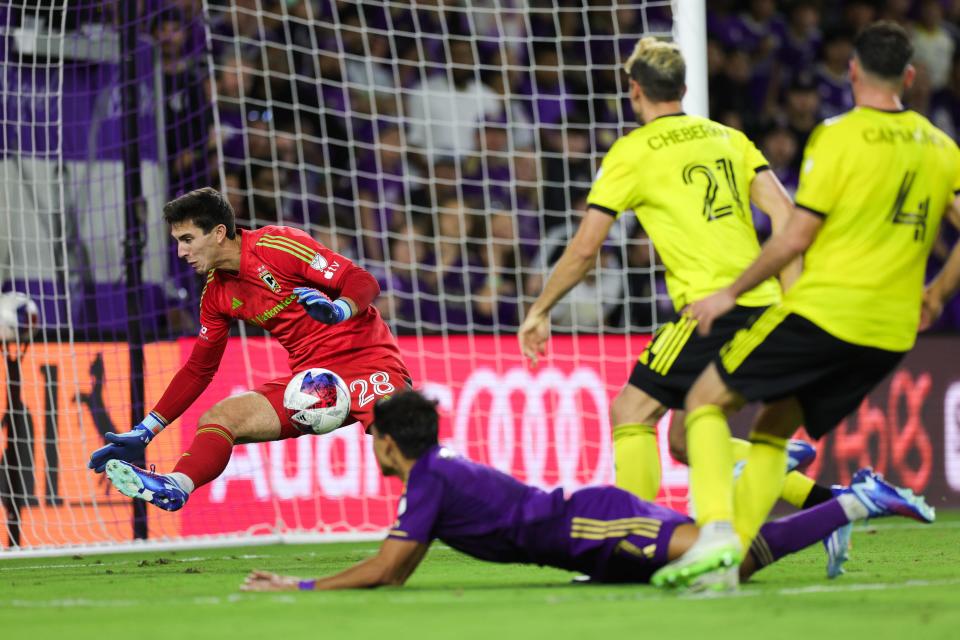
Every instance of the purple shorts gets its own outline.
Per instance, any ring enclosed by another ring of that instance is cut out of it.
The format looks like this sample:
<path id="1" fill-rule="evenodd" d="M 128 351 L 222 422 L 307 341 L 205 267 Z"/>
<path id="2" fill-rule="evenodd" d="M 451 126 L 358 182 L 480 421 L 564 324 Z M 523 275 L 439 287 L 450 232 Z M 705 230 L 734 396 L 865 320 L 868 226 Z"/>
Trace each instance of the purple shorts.
<path id="1" fill-rule="evenodd" d="M 623 490 L 613 487 L 596 487 L 581 490 L 572 494 L 567 502 L 567 532 L 570 552 L 576 569 L 601 582 L 648 582 L 654 572 L 668 562 L 667 555 L 670 539 L 677 526 L 694 522 L 690 518 L 673 510 L 642 500 Z"/>

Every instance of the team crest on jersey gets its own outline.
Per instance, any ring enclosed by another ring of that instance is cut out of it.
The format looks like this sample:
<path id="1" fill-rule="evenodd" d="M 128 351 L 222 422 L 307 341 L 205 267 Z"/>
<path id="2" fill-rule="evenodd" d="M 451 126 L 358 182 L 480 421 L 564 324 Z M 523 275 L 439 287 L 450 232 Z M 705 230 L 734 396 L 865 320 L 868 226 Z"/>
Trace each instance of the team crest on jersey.
<path id="1" fill-rule="evenodd" d="M 280 293 L 281 289 L 280 285 L 273 275 L 263 266 L 261 265 L 258 271 L 258 277 L 275 293 Z"/>
<path id="2" fill-rule="evenodd" d="M 327 268 L 328 262 L 323 256 L 318 253 L 315 255 L 310 263 L 310 267 L 315 270 L 322 271 Z"/>

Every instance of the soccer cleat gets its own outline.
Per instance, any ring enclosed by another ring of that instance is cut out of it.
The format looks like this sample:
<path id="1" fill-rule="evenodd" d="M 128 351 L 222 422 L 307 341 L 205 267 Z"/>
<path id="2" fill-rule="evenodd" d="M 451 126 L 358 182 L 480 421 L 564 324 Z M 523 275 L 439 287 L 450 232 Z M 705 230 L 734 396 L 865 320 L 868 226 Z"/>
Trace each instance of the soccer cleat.
<path id="1" fill-rule="evenodd" d="M 738 569 L 743 557 L 743 551 L 738 536 L 731 530 L 722 534 L 716 533 L 704 539 L 703 530 L 698 541 L 679 558 L 659 569 L 651 578 L 651 585 L 662 588 L 686 588 L 692 592 L 711 591 L 735 591 L 739 583 Z"/>
<path id="2" fill-rule="evenodd" d="M 931 524 L 935 519 L 935 509 L 927 504 L 923 497 L 915 495 L 912 490 L 894 486 L 885 480 L 882 475 L 866 467 L 856 473 L 850 486 L 846 491 L 856 496 L 867 509 L 871 518 L 898 515 Z"/>
<path id="3" fill-rule="evenodd" d="M 166 476 L 142 469 L 124 461 L 113 459 L 106 462 L 106 474 L 117 490 L 122 494 L 128 497 L 143 500 L 168 511 L 176 511 L 183 507 L 190 495 L 172 480 Z"/>
<path id="4" fill-rule="evenodd" d="M 834 579 L 846 572 L 843 568 L 844 563 L 849 559 L 849 551 L 851 547 L 851 540 L 853 527 L 852 523 L 848 523 L 835 530 L 822 541 L 827 554 L 827 575 L 828 579 Z"/>
<path id="5" fill-rule="evenodd" d="M 817 452 L 816 448 L 811 444 L 805 441 L 796 439 L 790 439 L 787 444 L 787 452 L 788 456 L 786 470 L 787 473 L 807 466 L 816 458 Z M 734 479 L 738 479 L 741 476 L 746 460 L 741 460 L 736 462 L 734 469 Z"/>
<path id="6" fill-rule="evenodd" d="M 811 464 L 816 457 L 817 451 L 814 445 L 806 441 L 797 439 L 792 439 L 788 441 L 787 448 L 788 459 L 787 466 L 787 472 L 805 468 Z"/>

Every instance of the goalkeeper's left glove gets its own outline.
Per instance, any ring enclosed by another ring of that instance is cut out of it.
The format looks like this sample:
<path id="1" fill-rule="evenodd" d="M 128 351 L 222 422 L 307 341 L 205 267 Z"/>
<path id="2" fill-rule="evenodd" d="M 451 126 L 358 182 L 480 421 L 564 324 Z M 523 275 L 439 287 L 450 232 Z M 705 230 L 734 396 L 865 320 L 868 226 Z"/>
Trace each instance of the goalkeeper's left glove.
<path id="1" fill-rule="evenodd" d="M 292 290 L 298 297 L 298 301 L 312 318 L 322 323 L 331 325 L 340 323 L 350 318 L 354 313 L 349 303 L 342 299 L 332 301 L 323 293 L 315 289 L 307 287 L 297 287 Z"/>
<path id="2" fill-rule="evenodd" d="M 149 443 L 166 425 L 157 415 L 152 412 L 130 431 L 125 433 L 105 433 L 104 437 L 108 444 L 95 450 L 91 455 L 88 467 L 99 473 L 103 472 L 107 462 L 112 459 L 117 459 L 132 462 L 143 459 L 146 447 Z"/>

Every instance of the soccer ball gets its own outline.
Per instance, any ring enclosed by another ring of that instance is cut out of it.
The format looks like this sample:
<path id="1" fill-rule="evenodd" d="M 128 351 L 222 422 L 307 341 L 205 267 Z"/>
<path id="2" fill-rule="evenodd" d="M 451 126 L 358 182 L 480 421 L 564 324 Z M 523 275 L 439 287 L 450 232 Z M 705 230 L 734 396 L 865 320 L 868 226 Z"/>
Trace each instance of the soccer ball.
<path id="1" fill-rule="evenodd" d="M 9 342 L 24 341 L 28 340 L 36 334 L 39 329 L 39 309 L 37 305 L 30 297 L 23 293 L 14 291 L 0 294 L 0 341 Z"/>
<path id="2" fill-rule="evenodd" d="M 287 385 L 284 395 L 284 406 L 294 425 L 303 432 L 321 435 L 342 427 L 350 412 L 350 394 L 344 381 L 332 371 L 320 368 L 312 368 L 295 375 Z"/>

